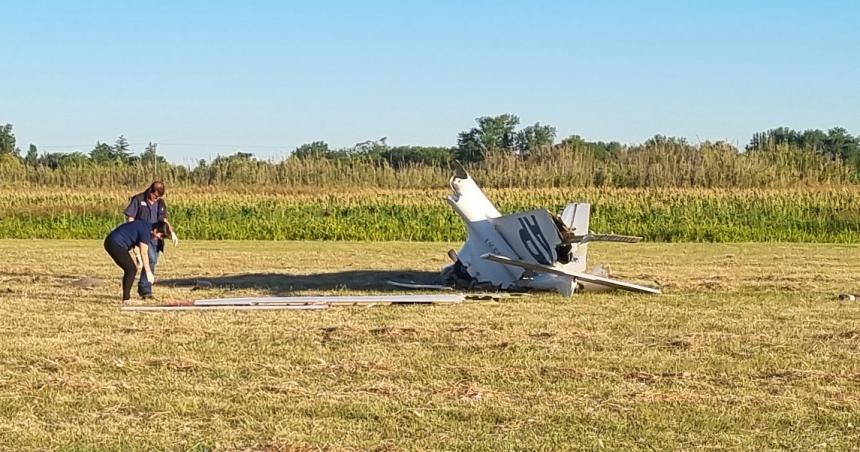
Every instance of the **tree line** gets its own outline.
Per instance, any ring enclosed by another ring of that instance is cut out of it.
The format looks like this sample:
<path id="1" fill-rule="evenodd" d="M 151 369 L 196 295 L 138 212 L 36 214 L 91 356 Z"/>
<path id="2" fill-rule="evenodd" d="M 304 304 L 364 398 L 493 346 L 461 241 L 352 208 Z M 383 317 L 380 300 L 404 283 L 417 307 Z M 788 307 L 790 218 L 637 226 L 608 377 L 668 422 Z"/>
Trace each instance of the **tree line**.
<path id="1" fill-rule="evenodd" d="M 782 127 L 756 133 L 742 151 L 723 141 L 690 144 L 683 138 L 656 135 L 642 143 L 630 145 L 614 141 L 589 141 L 575 134 L 557 141 L 556 128 L 539 122 L 522 127 L 516 114 L 477 117 L 475 126 L 458 133 L 456 147 L 389 146 L 386 138 L 364 141 L 348 148 L 334 149 L 322 140 L 300 145 L 283 162 L 259 161 L 252 153 L 242 152 L 200 161 L 192 167 L 170 164 L 158 151 L 157 144 L 150 142 L 141 154 L 135 154 L 122 134 L 112 144 L 97 142 L 89 152 L 41 153 L 32 143 L 25 154 L 17 145 L 11 124 L 0 125 L 0 173 L 4 180 L 50 185 L 101 184 L 136 184 L 138 179 L 157 177 L 188 185 L 234 183 L 315 184 L 324 183 L 348 185 L 366 183 L 368 176 L 377 186 L 413 186 L 415 178 L 434 180 L 447 171 L 454 159 L 466 164 L 474 171 L 501 171 L 506 174 L 495 186 L 516 182 L 522 184 L 640 186 L 780 186 L 796 184 L 857 182 L 860 178 L 860 139 L 839 126 L 825 131 L 815 129 L 800 131 Z M 537 172 L 555 175 L 555 180 L 546 175 L 514 176 L 516 172 Z M 361 174 L 364 179 L 354 181 L 341 170 Z M 94 174 L 107 181 L 92 181 Z M 770 174 L 765 180 L 756 172 Z M 499 176 L 487 174 L 493 181 Z"/>

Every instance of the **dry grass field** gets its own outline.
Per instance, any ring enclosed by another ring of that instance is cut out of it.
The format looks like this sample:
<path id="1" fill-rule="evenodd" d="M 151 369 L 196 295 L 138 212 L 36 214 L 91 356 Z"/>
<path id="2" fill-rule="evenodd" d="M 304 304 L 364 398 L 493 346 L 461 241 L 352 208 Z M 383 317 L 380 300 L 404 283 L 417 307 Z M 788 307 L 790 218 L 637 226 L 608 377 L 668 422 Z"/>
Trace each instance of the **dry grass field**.
<path id="1" fill-rule="evenodd" d="M 857 450 L 860 444 L 860 302 L 839 302 L 835 296 L 842 291 L 860 292 L 860 245 L 690 244 L 593 245 L 589 263 L 610 262 L 618 277 L 662 284 L 666 295 L 584 294 L 568 299 L 548 294 L 497 303 L 401 307 L 342 307 L 321 311 L 129 313 L 119 312 L 119 272 L 97 241 L 5 240 L 0 245 L 0 448 L 8 450 L 269 450 L 366 449 L 387 450 L 802 449 Z M 277 293 L 368 293 L 387 291 L 385 279 L 431 278 L 444 263 L 445 243 L 252 242 L 187 242 L 169 252 L 159 267 L 157 294 L 163 300 Z M 104 287 L 85 288 L 74 282 L 83 277 L 108 279 Z M 214 287 L 192 290 L 197 279 L 212 281 Z"/>

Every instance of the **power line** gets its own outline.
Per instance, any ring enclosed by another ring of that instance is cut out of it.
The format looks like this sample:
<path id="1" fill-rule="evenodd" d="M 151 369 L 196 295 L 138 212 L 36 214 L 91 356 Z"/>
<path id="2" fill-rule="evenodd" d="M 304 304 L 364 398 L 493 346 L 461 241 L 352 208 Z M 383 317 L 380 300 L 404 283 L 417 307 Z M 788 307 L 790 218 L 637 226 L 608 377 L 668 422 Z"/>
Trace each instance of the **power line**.
<path id="1" fill-rule="evenodd" d="M 160 143 L 169 146 L 184 146 L 207 147 L 219 147 L 242 148 L 289 148 L 294 146 L 284 145 L 267 145 L 257 144 L 247 145 L 225 144 L 209 144 L 187 143 Z"/>
<path id="2" fill-rule="evenodd" d="M 283 149 L 290 149 L 294 147 L 294 145 L 275 145 L 253 144 L 246 144 L 242 145 L 238 144 L 224 144 L 202 143 L 158 143 L 163 146 L 188 147 L 215 147 L 228 148 L 247 149 L 260 148 Z M 95 145 L 91 143 L 89 144 L 48 145 L 37 145 L 38 148 L 43 149 L 78 148 L 90 147 Z M 149 143 L 139 142 L 141 143 L 129 143 L 130 146 L 145 146 Z M 102 144 L 110 144 L 106 142 Z"/>

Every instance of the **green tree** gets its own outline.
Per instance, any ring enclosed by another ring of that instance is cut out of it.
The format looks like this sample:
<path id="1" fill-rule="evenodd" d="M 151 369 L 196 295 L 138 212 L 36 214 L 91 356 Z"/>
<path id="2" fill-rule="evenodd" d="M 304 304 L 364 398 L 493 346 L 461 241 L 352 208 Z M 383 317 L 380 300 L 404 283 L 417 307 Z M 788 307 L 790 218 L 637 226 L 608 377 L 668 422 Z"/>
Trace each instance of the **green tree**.
<path id="1" fill-rule="evenodd" d="M 481 139 L 484 146 L 488 152 L 514 152 L 515 148 L 515 129 L 519 123 L 519 119 L 516 115 L 508 114 L 504 114 L 493 117 L 482 117 L 477 119 L 478 124 L 481 132 Z"/>
<path id="2" fill-rule="evenodd" d="M 786 145 L 800 149 L 812 151 L 831 159 L 838 159 L 860 170 L 860 137 L 852 136 L 846 129 L 839 127 L 834 127 L 825 132 L 819 129 L 811 129 L 801 132 L 785 127 L 780 127 L 754 134 L 750 142 L 746 147 L 747 150 L 754 150 L 773 151 L 777 146 Z"/>
<path id="3" fill-rule="evenodd" d="M 36 145 L 30 143 L 28 151 L 25 158 L 26 165 L 33 167 L 37 166 L 38 162 L 38 151 Z"/>
<path id="4" fill-rule="evenodd" d="M 91 160 L 87 155 L 79 152 L 73 152 L 69 153 L 46 153 L 39 157 L 38 164 L 55 170 L 63 168 L 78 167 L 84 166 L 89 164 Z"/>
<path id="5" fill-rule="evenodd" d="M 240 163 L 256 162 L 256 159 L 252 153 L 242 152 L 240 151 L 228 156 L 223 156 L 219 155 L 212 161 L 211 165 L 214 166 L 221 164 Z"/>
<path id="6" fill-rule="evenodd" d="M 372 140 L 372 139 L 357 143 L 354 146 L 350 151 L 353 157 L 357 157 L 366 158 L 373 161 L 378 162 L 384 159 L 386 154 L 390 148 L 387 144 L 387 137 L 383 137 L 377 140 Z"/>
<path id="7" fill-rule="evenodd" d="M 124 135 L 120 135 L 116 140 L 113 149 L 112 147 L 114 160 L 124 163 L 128 163 L 131 156 L 132 155 L 130 145 Z"/>
<path id="8" fill-rule="evenodd" d="M 398 146 L 387 149 L 380 156 L 396 169 L 412 165 L 425 165 L 441 167 L 447 167 L 451 160 L 453 153 L 451 148 L 441 147 L 401 146 Z"/>
<path id="9" fill-rule="evenodd" d="M 828 157 L 841 160 L 856 170 L 860 170 L 860 136 L 855 137 L 849 134 L 845 128 L 837 127 L 828 130 L 823 147 L 825 153 Z"/>
<path id="10" fill-rule="evenodd" d="M 688 145 L 686 138 L 681 137 L 667 136 L 658 134 L 653 137 L 645 141 L 644 147 L 682 147 Z"/>
<path id="11" fill-rule="evenodd" d="M 486 156 L 486 151 L 481 139 L 481 131 L 475 127 L 470 130 L 462 132 L 458 135 L 457 146 L 454 153 L 455 159 L 465 163 L 471 163 L 483 161 Z"/>
<path id="12" fill-rule="evenodd" d="M 602 161 L 607 159 L 620 152 L 624 147 L 621 143 L 614 141 L 606 142 L 600 141 L 594 142 L 588 141 L 578 135 L 571 135 L 561 141 L 560 146 L 572 149 L 583 150 L 590 152 L 593 156 Z"/>
<path id="13" fill-rule="evenodd" d="M 140 162 L 146 165 L 168 164 L 165 158 L 157 153 L 157 143 L 149 142 L 144 151 L 139 157 Z"/>
<path id="14" fill-rule="evenodd" d="M 596 142 L 588 142 L 588 149 L 592 152 L 594 156 L 600 160 L 605 160 L 617 154 L 625 148 L 620 142 L 614 141 L 607 142 L 600 141 Z"/>
<path id="15" fill-rule="evenodd" d="M 567 147 L 574 148 L 578 147 L 585 146 L 587 143 L 585 139 L 578 135 L 571 135 L 566 138 L 562 140 L 560 144 Z"/>
<path id="16" fill-rule="evenodd" d="M 478 127 L 458 133 L 458 146 L 454 157 L 463 162 L 476 162 L 484 160 L 487 153 L 497 152 L 514 153 L 515 147 L 516 127 L 519 123 L 519 119 L 516 115 L 508 114 L 504 114 L 496 116 L 486 116 L 477 118 Z"/>
<path id="17" fill-rule="evenodd" d="M 822 153 L 827 140 L 828 134 L 819 129 L 810 129 L 803 132 L 800 137 L 800 143 L 795 143 L 802 147 L 809 148 L 819 153 Z"/>
<path id="18" fill-rule="evenodd" d="M 104 164 L 116 162 L 115 154 L 113 148 L 109 145 L 105 143 L 97 142 L 95 146 L 90 153 L 90 157 L 93 162 L 97 164 Z"/>
<path id="19" fill-rule="evenodd" d="M 844 161 L 848 161 L 857 158 L 860 153 L 860 140 L 848 133 L 846 129 L 839 127 L 835 127 L 828 130 L 827 135 L 824 141 L 824 148 L 827 155 L 832 158 L 838 158 Z"/>
<path id="20" fill-rule="evenodd" d="M 18 155 L 19 151 L 16 147 L 16 139 L 14 134 L 12 131 L 13 127 L 12 124 L 6 124 L 4 125 L 0 125 L 0 155 Z"/>
<path id="21" fill-rule="evenodd" d="M 543 148 L 548 148 L 553 145 L 556 135 L 556 129 L 548 125 L 542 125 L 538 122 L 531 126 L 527 126 L 515 134 L 515 142 L 516 152 L 525 159 L 531 153 Z"/>
<path id="22" fill-rule="evenodd" d="M 299 159 L 323 158 L 328 158 L 331 151 L 330 150 L 328 144 L 323 141 L 316 141 L 303 144 L 295 149 L 291 155 Z"/>
<path id="23" fill-rule="evenodd" d="M 761 132 L 755 133 L 752 137 L 750 142 L 746 147 L 747 150 L 758 149 L 763 149 L 773 147 L 784 144 L 791 144 L 795 145 L 799 143 L 800 134 L 798 132 L 786 127 L 781 127 Z"/>

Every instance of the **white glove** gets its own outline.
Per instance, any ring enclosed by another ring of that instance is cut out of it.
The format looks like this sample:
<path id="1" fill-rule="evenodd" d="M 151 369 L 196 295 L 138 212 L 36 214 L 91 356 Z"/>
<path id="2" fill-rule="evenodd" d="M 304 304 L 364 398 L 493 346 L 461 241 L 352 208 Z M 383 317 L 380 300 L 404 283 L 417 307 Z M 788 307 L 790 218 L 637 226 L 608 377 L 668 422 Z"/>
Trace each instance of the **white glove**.
<path id="1" fill-rule="evenodd" d="M 155 276 L 151 271 L 147 271 L 146 274 L 148 280 L 150 284 L 154 284 L 155 282 Z"/>
<path id="2" fill-rule="evenodd" d="M 174 246 L 178 246 L 179 244 L 179 240 L 177 234 L 173 231 L 171 231 L 171 239 L 173 243 Z"/>
<path id="3" fill-rule="evenodd" d="M 142 262 L 140 254 L 136 252 L 137 253 L 134 253 L 135 260 L 135 264 L 138 270 L 141 270 L 142 268 Z"/>

